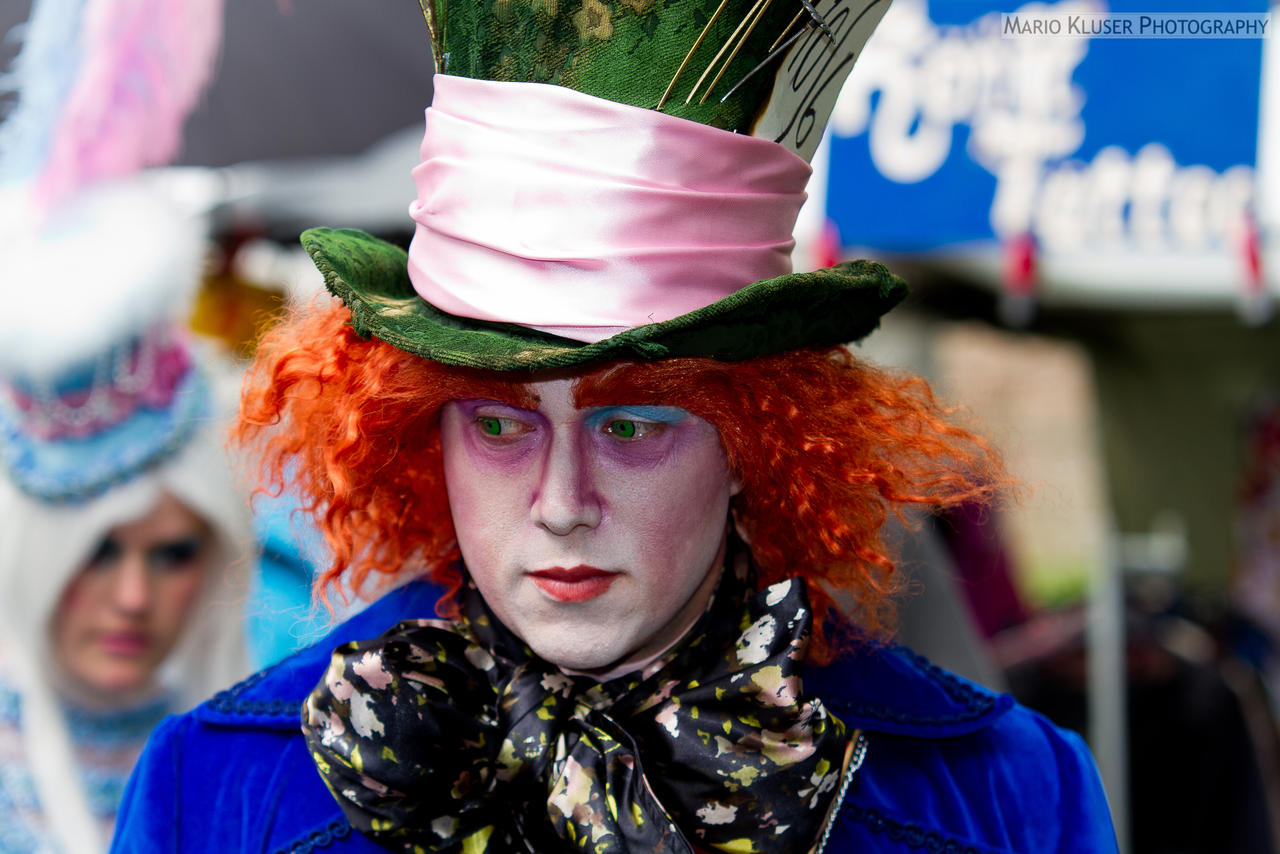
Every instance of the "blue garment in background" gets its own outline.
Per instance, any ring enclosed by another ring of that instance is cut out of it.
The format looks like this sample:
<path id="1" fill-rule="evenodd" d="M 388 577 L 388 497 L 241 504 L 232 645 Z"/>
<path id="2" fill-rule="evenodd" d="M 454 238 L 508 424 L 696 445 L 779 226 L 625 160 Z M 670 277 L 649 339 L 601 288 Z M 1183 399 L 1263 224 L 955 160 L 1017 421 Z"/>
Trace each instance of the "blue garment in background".
<path id="1" fill-rule="evenodd" d="M 312 585 L 316 572 L 328 563 L 328 553 L 322 537 L 306 514 L 298 510 L 296 498 L 287 492 L 278 497 L 260 494 L 253 501 L 255 531 L 262 550 L 258 571 L 252 578 L 245 611 L 247 641 L 251 666 L 258 669 L 274 664 L 293 652 L 319 640 L 332 628 L 333 621 L 326 606 L 312 602 Z"/>
<path id="2" fill-rule="evenodd" d="M 90 813 L 108 838 L 129 774 L 151 731 L 173 707 L 172 697 L 163 695 L 120 709 L 93 709 L 80 707 L 64 701 L 61 708 L 77 771 L 83 783 Z M 23 736 L 22 693 L 4 677 L 0 675 L 0 818 L 0 853 L 19 854 L 58 851 L 57 840 L 39 800 L 34 771 Z"/>

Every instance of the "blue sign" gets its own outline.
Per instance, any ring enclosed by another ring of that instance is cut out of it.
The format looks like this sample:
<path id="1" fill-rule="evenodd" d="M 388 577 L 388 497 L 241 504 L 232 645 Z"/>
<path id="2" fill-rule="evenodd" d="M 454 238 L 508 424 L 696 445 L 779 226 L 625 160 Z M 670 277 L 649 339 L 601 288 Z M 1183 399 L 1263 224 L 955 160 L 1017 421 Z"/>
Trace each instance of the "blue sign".
<path id="1" fill-rule="evenodd" d="M 1204 0 L 1160 0 L 1158 14 L 1121 0 L 1106 7 L 1095 0 L 1066 0 L 993 10 L 989 2 L 896 0 L 860 59 L 832 115 L 827 210 L 845 245 L 909 252 L 1033 234 L 1046 251 L 1066 255 L 1103 249 L 1162 253 L 1222 251 L 1253 207 L 1263 43 L 1257 30 L 1270 24 L 1265 0 L 1237 0 L 1231 13 L 1204 13 Z M 1028 33 L 1032 20 L 1040 20 L 1039 33 Z"/>

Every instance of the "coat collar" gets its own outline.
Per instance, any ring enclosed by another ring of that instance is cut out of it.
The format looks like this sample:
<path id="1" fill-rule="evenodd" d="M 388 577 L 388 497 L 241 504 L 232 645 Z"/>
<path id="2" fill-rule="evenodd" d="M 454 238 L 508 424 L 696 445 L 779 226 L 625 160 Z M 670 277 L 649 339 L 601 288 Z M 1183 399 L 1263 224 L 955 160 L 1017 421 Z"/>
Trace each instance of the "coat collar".
<path id="1" fill-rule="evenodd" d="M 829 666 L 809 668 L 805 676 L 806 693 L 818 696 L 849 728 L 910 737 L 933 738 L 967 735 L 985 728 L 1014 705 L 1011 697 L 994 693 L 935 666 L 904 647 L 864 647 Z M 222 726 L 255 729 L 298 730 L 301 705 L 326 669 L 332 649 L 344 643 L 376 636 L 399 620 L 433 614 L 440 588 L 419 580 L 389 592 L 364 611 L 338 626 L 322 641 L 214 696 L 195 710 L 198 720 Z"/>
<path id="2" fill-rule="evenodd" d="M 804 682 L 806 694 L 819 697 L 849 728 L 909 737 L 941 738 L 967 735 L 987 727 L 1015 705 L 1012 696 L 998 694 L 934 665 L 908 648 L 900 646 L 866 647 L 826 667 L 813 667 L 806 671 Z"/>

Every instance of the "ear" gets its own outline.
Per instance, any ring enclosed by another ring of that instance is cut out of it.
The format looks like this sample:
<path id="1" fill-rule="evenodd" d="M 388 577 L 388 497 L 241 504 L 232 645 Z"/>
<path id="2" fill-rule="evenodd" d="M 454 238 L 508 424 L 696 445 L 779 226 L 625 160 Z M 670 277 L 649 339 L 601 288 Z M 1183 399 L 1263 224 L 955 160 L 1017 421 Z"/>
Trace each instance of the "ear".
<path id="1" fill-rule="evenodd" d="M 729 521 L 735 533 L 740 540 L 749 547 L 751 545 L 749 537 L 739 519 L 735 508 L 730 507 Z"/>
<path id="2" fill-rule="evenodd" d="M 733 462 L 726 460 L 727 473 L 729 474 L 729 497 L 732 498 L 740 495 L 743 490 L 744 486 L 743 478 L 740 472 L 735 470 L 737 467 Z"/>

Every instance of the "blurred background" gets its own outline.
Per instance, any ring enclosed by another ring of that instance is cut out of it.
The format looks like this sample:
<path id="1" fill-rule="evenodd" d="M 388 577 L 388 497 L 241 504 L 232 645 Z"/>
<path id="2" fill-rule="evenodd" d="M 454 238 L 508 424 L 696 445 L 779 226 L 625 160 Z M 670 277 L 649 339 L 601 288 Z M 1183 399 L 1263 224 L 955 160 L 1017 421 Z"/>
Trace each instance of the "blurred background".
<path id="1" fill-rule="evenodd" d="M 797 269 L 863 256 L 882 259 L 911 283 L 914 294 L 859 351 L 879 361 L 922 374 L 1002 451 L 1023 492 L 1001 511 L 924 521 L 906 539 L 933 543 L 903 556 L 920 592 L 904 611 L 904 638 L 944 664 L 1000 688 L 1087 736 L 1098 759 L 1126 852 L 1264 852 L 1280 850 L 1280 760 L 1276 727 L 1280 666 L 1280 342 L 1275 316 L 1280 289 L 1280 60 L 1270 39 L 1030 37 L 1008 31 L 1009 14 L 1274 13 L 1264 0 L 1236 0 L 1228 10 L 1183 0 L 1006 4 L 960 0 L 895 0 L 844 89 L 818 157 L 798 237 Z M 192 324 L 242 361 L 265 323 L 289 300 L 312 299 L 321 282 L 296 243 L 301 229 L 320 224 L 358 227 L 407 244 L 422 112 L 431 97 L 429 39 L 416 4 L 402 0 L 226 0 L 222 53 L 215 78 L 188 122 L 173 178 L 205 201 L 212 221 L 209 269 Z M 27 0 L 0 5 L 0 31 L 13 31 L 28 15 Z M 0 44 L 0 67 L 7 67 L 19 46 L 13 37 Z M 939 596 L 961 612 L 934 617 Z"/>
<path id="2" fill-rule="evenodd" d="M 861 57 L 833 116 L 807 231 L 814 258 L 871 255 L 884 260 L 913 284 L 913 297 L 864 347 L 876 357 L 923 373 L 995 441 L 1025 488 L 1021 501 L 986 519 L 941 520 L 952 568 L 999 674 L 1019 699 L 1089 737 L 1115 812 L 1122 845 L 1135 852 L 1275 851 L 1280 810 L 1275 720 L 1280 624 L 1280 341 L 1273 314 L 1280 281 L 1277 150 L 1280 145 L 1280 59 L 1268 39 L 1021 37 L 1009 29 L 1014 15 L 1050 17 L 1065 25 L 1075 15 L 1162 13 L 1268 13 L 1270 4 L 1067 0 L 1026 5 L 897 0 Z"/>

